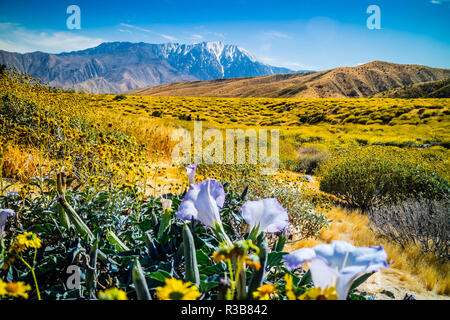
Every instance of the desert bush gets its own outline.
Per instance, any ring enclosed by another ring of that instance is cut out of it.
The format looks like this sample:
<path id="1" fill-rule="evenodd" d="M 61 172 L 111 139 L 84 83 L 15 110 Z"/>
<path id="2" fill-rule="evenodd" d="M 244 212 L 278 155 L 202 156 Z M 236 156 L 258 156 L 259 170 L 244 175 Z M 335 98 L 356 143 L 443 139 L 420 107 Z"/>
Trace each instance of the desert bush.
<path id="1" fill-rule="evenodd" d="M 320 171 L 321 177 L 320 186 L 321 190 L 332 194 L 346 201 L 350 205 L 366 210 L 373 206 L 384 204 L 400 202 L 412 197 L 422 197 L 428 199 L 440 199 L 449 194 L 450 188 L 448 180 L 434 170 L 431 163 L 427 163 L 423 157 L 417 157 L 416 153 L 410 154 L 397 148 L 375 147 L 358 148 L 337 152 L 332 159 L 322 166 Z"/>
<path id="2" fill-rule="evenodd" d="M 292 171 L 309 174 L 313 174 L 316 169 L 329 158 L 330 154 L 326 151 L 323 151 L 313 146 L 303 147 L 299 148 L 298 153 L 298 158 L 291 163 L 290 168 Z"/>
<path id="3" fill-rule="evenodd" d="M 418 246 L 425 252 L 431 252 L 442 258 L 450 259 L 450 198 L 439 200 L 421 200 L 411 199 L 397 205 L 377 207 L 370 210 L 369 215 L 373 230 L 380 235 L 403 246 L 413 243 Z"/>
<path id="4" fill-rule="evenodd" d="M 162 115 L 162 111 L 156 110 L 154 111 L 150 114 L 154 117 L 161 117 Z"/>
<path id="5" fill-rule="evenodd" d="M 124 95 L 116 95 L 113 99 L 113 101 L 118 101 L 126 99 L 126 96 Z"/>

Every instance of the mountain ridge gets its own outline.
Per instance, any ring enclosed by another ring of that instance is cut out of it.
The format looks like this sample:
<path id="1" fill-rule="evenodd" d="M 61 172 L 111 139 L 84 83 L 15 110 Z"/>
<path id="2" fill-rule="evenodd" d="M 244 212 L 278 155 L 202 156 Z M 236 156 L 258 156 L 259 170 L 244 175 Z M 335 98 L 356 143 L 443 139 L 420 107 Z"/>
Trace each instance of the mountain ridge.
<path id="1" fill-rule="evenodd" d="M 395 88 L 422 82 L 441 80 L 450 77 L 450 69 L 441 69 L 418 65 L 402 64 L 397 64 L 381 61 L 375 61 L 354 67 L 340 67 L 324 71 L 264 76 L 260 77 L 202 81 L 179 82 L 147 88 L 135 89 L 124 93 L 128 94 L 162 96 L 245 97 L 288 98 L 331 98 L 368 97 Z"/>
<path id="2" fill-rule="evenodd" d="M 294 72 L 290 69 L 271 66 L 260 62 L 244 48 L 218 42 L 203 42 L 196 44 L 180 44 L 176 43 L 154 44 L 142 42 L 135 43 L 127 42 L 106 42 L 95 47 L 77 51 L 65 52 L 54 54 L 37 51 L 23 54 L 0 50 L 0 63 L 29 74 L 34 77 L 39 78 L 50 85 L 71 89 L 81 90 L 92 93 L 118 93 L 132 89 L 170 83 L 175 81 L 206 80 L 221 78 L 229 78 L 247 76 L 259 76 Z"/>

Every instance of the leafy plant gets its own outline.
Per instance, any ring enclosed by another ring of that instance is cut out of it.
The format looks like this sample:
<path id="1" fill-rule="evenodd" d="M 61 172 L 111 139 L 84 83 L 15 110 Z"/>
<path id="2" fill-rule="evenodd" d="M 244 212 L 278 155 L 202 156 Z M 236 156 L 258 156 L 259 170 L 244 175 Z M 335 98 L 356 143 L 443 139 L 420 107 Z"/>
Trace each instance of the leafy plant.
<path id="1" fill-rule="evenodd" d="M 330 193 L 344 200 L 351 205 L 366 210 L 373 206 L 382 204 L 397 203 L 411 197 L 422 197 L 428 199 L 441 199 L 450 192 L 450 185 L 447 179 L 441 175 L 429 164 L 422 158 L 418 159 L 408 153 L 394 148 L 390 149 L 376 147 L 356 148 L 339 152 L 321 168 L 320 190 Z"/>

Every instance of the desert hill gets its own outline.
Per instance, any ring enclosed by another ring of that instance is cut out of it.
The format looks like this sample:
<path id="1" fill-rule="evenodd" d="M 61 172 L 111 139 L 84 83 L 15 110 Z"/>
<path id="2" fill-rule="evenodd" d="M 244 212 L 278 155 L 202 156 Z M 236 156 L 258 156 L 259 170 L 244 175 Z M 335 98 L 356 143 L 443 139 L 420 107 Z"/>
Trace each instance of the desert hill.
<path id="1" fill-rule="evenodd" d="M 403 65 L 379 61 L 375 61 L 355 67 L 341 67 L 325 71 L 273 75 L 269 76 L 211 80 L 207 81 L 191 81 L 171 83 L 154 87 L 130 90 L 125 94 L 140 95 L 165 96 L 188 96 L 237 97 L 307 98 L 333 98 L 356 97 L 368 97 L 384 91 L 413 84 L 450 78 L 450 69 L 440 69 L 417 65 Z"/>
<path id="2" fill-rule="evenodd" d="M 448 79 L 442 80 L 432 81 L 420 83 L 415 84 L 393 89 L 379 93 L 374 97 L 387 98 L 450 98 L 450 78 L 446 78 Z"/>

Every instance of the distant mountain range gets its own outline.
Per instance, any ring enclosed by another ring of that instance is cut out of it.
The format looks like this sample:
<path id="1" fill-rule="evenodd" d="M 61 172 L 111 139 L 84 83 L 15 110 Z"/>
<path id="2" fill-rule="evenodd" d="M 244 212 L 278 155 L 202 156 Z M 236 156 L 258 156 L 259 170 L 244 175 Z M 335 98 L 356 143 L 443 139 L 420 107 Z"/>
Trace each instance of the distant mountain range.
<path id="1" fill-rule="evenodd" d="M 39 52 L 20 54 L 0 50 L 0 63 L 15 68 L 21 72 L 25 72 L 48 83 L 52 86 L 81 90 L 92 93 L 118 93 L 137 88 L 146 87 L 179 81 L 206 80 L 222 78 L 251 77 L 294 72 L 288 69 L 270 66 L 258 61 L 246 50 L 237 46 L 224 44 L 220 42 L 205 42 L 191 45 L 170 43 L 164 44 L 156 44 L 120 42 L 102 43 L 94 48 L 66 53 L 54 54 Z"/>
<path id="2" fill-rule="evenodd" d="M 304 97 L 321 98 L 369 97 L 393 89 L 425 82 L 442 80 L 450 77 L 450 69 L 440 69 L 417 65 L 406 65 L 396 64 L 380 61 L 376 61 L 355 67 L 341 67 L 325 71 L 276 75 L 250 78 L 224 79 L 205 81 L 194 81 L 174 83 L 148 88 L 137 89 L 126 92 L 127 94 L 165 96 L 202 96 L 225 97 L 260 97 L 283 98 L 299 98 Z"/>

